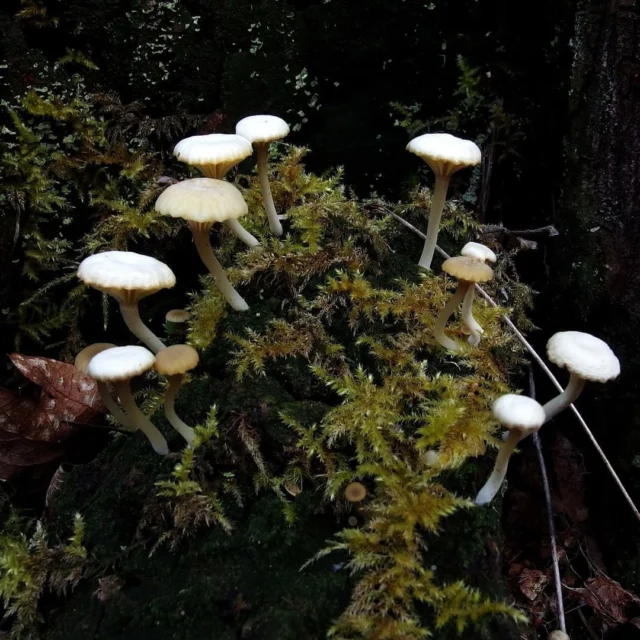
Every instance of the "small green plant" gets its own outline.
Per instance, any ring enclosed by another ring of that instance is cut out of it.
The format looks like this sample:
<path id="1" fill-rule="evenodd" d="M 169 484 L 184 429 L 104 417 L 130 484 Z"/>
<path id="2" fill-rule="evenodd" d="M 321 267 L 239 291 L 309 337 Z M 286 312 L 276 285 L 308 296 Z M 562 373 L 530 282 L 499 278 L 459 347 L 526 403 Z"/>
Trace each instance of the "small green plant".
<path id="1" fill-rule="evenodd" d="M 76 514 L 73 523 L 73 532 L 67 542 L 50 547 L 46 530 L 42 522 L 38 520 L 34 527 L 27 527 L 14 514 L 5 525 L 5 531 L 0 537 L 0 596 L 5 603 L 6 617 L 13 618 L 11 637 L 25 640 L 38 637 L 36 627 L 41 618 L 38 609 L 38 602 L 44 592 L 49 591 L 63 595 L 76 586 L 83 577 L 87 561 L 87 552 L 83 544 L 84 530 L 84 522 L 80 514 Z M 29 536 L 25 532 L 31 528 L 32 532 Z"/>

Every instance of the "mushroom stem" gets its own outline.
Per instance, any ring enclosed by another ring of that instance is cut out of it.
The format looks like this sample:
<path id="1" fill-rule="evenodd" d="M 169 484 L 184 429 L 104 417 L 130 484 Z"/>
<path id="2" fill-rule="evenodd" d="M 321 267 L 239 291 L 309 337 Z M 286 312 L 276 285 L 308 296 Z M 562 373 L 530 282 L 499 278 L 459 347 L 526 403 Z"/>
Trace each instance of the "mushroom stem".
<path id="1" fill-rule="evenodd" d="M 268 159 L 268 143 L 256 143 L 257 165 L 258 175 L 265 208 L 267 215 L 271 232 L 278 236 L 282 235 L 283 230 L 275 208 L 269 182 L 267 165 Z"/>
<path id="2" fill-rule="evenodd" d="M 505 478 L 510 457 L 523 436 L 522 432 L 517 429 L 511 429 L 506 439 L 501 446 L 492 473 L 485 484 L 479 492 L 474 502 L 480 506 L 487 504 L 493 499 L 499 490 Z"/>
<path id="3" fill-rule="evenodd" d="M 121 301 L 120 306 L 121 313 L 126 324 L 130 331 L 148 347 L 153 353 L 157 353 L 166 347 L 163 343 L 143 322 L 140 317 L 137 302 L 133 304 L 127 304 Z"/>
<path id="4" fill-rule="evenodd" d="M 444 331 L 447 321 L 457 308 L 462 301 L 468 289 L 473 283 L 462 280 L 460 280 L 457 289 L 447 302 L 437 319 L 434 326 L 434 336 L 439 343 L 445 348 L 458 353 L 462 349 L 458 343 L 446 336 Z"/>
<path id="5" fill-rule="evenodd" d="M 430 269 L 436 246 L 439 228 L 447 193 L 450 177 L 436 173 L 435 180 L 435 186 L 429 216 L 428 225 L 425 243 L 421 257 L 418 264 L 426 269 Z"/>
<path id="6" fill-rule="evenodd" d="M 543 405 L 545 416 L 546 423 L 559 413 L 574 403 L 581 393 L 585 385 L 586 380 L 572 373 L 568 385 L 562 393 Z"/>
<path id="7" fill-rule="evenodd" d="M 484 332 L 483 328 L 479 324 L 472 315 L 472 310 L 475 291 L 475 285 L 471 285 L 468 289 L 464 298 L 461 314 L 461 318 L 463 322 L 467 327 L 471 333 L 467 341 L 470 345 L 475 346 L 479 344 L 481 336 Z"/>
<path id="8" fill-rule="evenodd" d="M 136 426 L 132 422 L 128 415 L 122 410 L 115 400 L 111 396 L 107 384 L 102 381 L 96 381 L 98 390 L 102 401 L 105 406 L 120 425 L 124 427 L 128 431 L 136 431 Z"/>
<path id="9" fill-rule="evenodd" d="M 238 239 L 249 247 L 253 248 L 254 247 L 259 246 L 259 242 L 250 232 L 246 230 L 238 220 L 234 219 L 230 219 L 223 222 L 227 227 Z"/>
<path id="10" fill-rule="evenodd" d="M 164 398 L 164 406 L 165 416 L 171 425 L 186 441 L 190 446 L 193 442 L 195 437 L 194 429 L 189 426 L 177 416 L 174 406 L 176 394 L 181 385 L 184 375 L 178 374 L 168 377 L 168 386 Z"/>
<path id="11" fill-rule="evenodd" d="M 116 391 L 125 411 L 131 418 L 132 422 L 136 424 L 141 431 L 146 435 L 156 453 L 163 455 L 167 455 L 169 451 L 166 440 L 160 432 L 142 412 L 137 405 L 131 391 L 127 381 L 119 381 L 114 383 Z"/>
<path id="12" fill-rule="evenodd" d="M 235 311 L 247 311 L 249 307 L 245 300 L 239 295 L 228 279 L 222 266 L 215 256 L 210 243 L 209 234 L 210 227 L 191 225 L 191 228 L 198 253 L 201 259 L 210 272 L 214 277 L 217 286 L 227 301 Z"/>

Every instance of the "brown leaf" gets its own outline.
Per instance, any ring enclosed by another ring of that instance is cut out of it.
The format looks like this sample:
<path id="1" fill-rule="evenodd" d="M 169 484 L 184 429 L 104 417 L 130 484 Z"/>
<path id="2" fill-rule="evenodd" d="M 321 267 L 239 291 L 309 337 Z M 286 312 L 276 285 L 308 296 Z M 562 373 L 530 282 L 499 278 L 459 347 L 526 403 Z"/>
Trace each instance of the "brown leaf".
<path id="1" fill-rule="evenodd" d="M 573 594 L 581 600 L 606 617 L 618 623 L 625 623 L 628 619 L 626 611 L 629 604 L 640 604 L 640 598 L 627 591 L 617 582 L 602 573 L 590 579 L 585 583 L 585 588 L 573 589 Z"/>
<path id="2" fill-rule="evenodd" d="M 90 422 L 99 412 L 104 412 L 95 381 L 77 371 L 73 365 L 46 358 L 27 356 L 15 353 L 10 355 L 11 360 L 23 375 L 41 387 L 42 391 L 38 399 L 25 398 L 8 391 L 2 391 L 0 398 L 0 427 L 3 431 L 19 435 L 29 440 L 52 442 L 61 442 L 70 435 L 72 428 L 70 422 Z"/>
<path id="3" fill-rule="evenodd" d="M 519 588 L 523 595 L 530 601 L 534 601 L 544 590 L 549 581 L 549 577 L 544 572 L 534 569 L 530 569 L 524 568 L 520 574 L 518 582 Z"/>
<path id="4" fill-rule="evenodd" d="M 58 445 L 50 443 L 29 441 L 24 439 L 19 439 L 15 441 L 2 443 L 0 447 L 0 464 L 3 464 L 18 468 L 38 465 L 46 463 L 61 457 L 66 452 L 66 447 L 62 444 Z"/>

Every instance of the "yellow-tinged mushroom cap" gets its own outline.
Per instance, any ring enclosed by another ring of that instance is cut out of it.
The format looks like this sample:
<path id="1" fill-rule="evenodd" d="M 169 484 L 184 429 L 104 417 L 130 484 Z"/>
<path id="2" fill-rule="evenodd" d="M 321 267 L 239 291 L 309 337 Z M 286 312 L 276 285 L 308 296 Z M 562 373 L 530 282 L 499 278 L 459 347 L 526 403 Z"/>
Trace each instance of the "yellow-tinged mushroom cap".
<path id="1" fill-rule="evenodd" d="M 94 356 L 103 351 L 116 347 L 116 345 L 111 343 L 95 343 L 88 346 L 78 353 L 75 359 L 74 365 L 77 370 L 86 375 L 87 373 L 89 363 Z"/>
<path id="2" fill-rule="evenodd" d="M 192 136 L 182 140 L 174 148 L 174 155 L 181 161 L 199 168 L 208 178 L 222 178 L 229 169 L 253 153 L 252 143 L 242 136 L 231 134 L 211 134 Z"/>
<path id="3" fill-rule="evenodd" d="M 183 309 L 172 309 L 166 313 L 165 319 L 169 322 L 178 323 L 183 323 L 188 321 L 191 314 L 187 311 Z"/>
<path id="4" fill-rule="evenodd" d="M 411 140 L 405 149 L 421 157 L 432 169 L 434 173 L 449 176 L 453 173 L 463 168 L 479 164 L 481 160 L 481 151 L 474 142 L 460 138 L 447 133 L 436 133 L 432 134 L 425 134 Z"/>
<path id="5" fill-rule="evenodd" d="M 344 492 L 344 496 L 348 501 L 353 503 L 360 502 L 366 497 L 367 492 L 366 487 L 362 484 L 358 482 L 354 482 L 347 485 Z"/>
<path id="6" fill-rule="evenodd" d="M 162 350 L 156 355 L 155 368 L 158 373 L 162 375 L 169 376 L 183 374 L 196 367 L 199 361 L 198 352 L 189 345 L 179 344 L 174 345 Z"/>
<path id="7" fill-rule="evenodd" d="M 189 222 L 201 223 L 210 223 L 221 222 L 231 219 L 237 219 L 247 213 L 248 208 L 241 193 L 233 184 L 220 180 L 208 178 L 196 178 L 186 180 L 170 186 L 160 195 L 155 205 L 156 210 L 161 214 L 184 219 Z"/>
<path id="8" fill-rule="evenodd" d="M 157 259 L 130 251 L 107 251 L 84 258 L 78 269 L 77 276 L 86 284 L 126 302 L 133 303 L 164 288 L 172 288 L 176 282 L 175 276 L 168 266 Z"/>
<path id="9" fill-rule="evenodd" d="M 447 259 L 442 266 L 443 271 L 456 278 L 462 280 L 469 282 L 485 282 L 491 280 L 493 276 L 493 270 L 486 264 L 476 259 L 464 256 L 458 256 Z"/>

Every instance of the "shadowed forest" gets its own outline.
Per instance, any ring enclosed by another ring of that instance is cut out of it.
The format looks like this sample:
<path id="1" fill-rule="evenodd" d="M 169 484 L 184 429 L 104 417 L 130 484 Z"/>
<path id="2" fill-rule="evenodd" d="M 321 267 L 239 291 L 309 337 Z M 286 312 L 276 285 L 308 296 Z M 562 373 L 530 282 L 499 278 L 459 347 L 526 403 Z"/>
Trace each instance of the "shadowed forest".
<path id="1" fill-rule="evenodd" d="M 640 243 L 640 7 L 637 0 L 542 2 L 533 7 L 485 0 L 373 0 L 363 3 L 340 0 L 5 0 L 0 7 L 0 226 L 0 638 L 43 640 L 214 638 L 218 640 L 640 639 L 640 416 L 637 395 L 640 372 L 638 247 Z"/>

